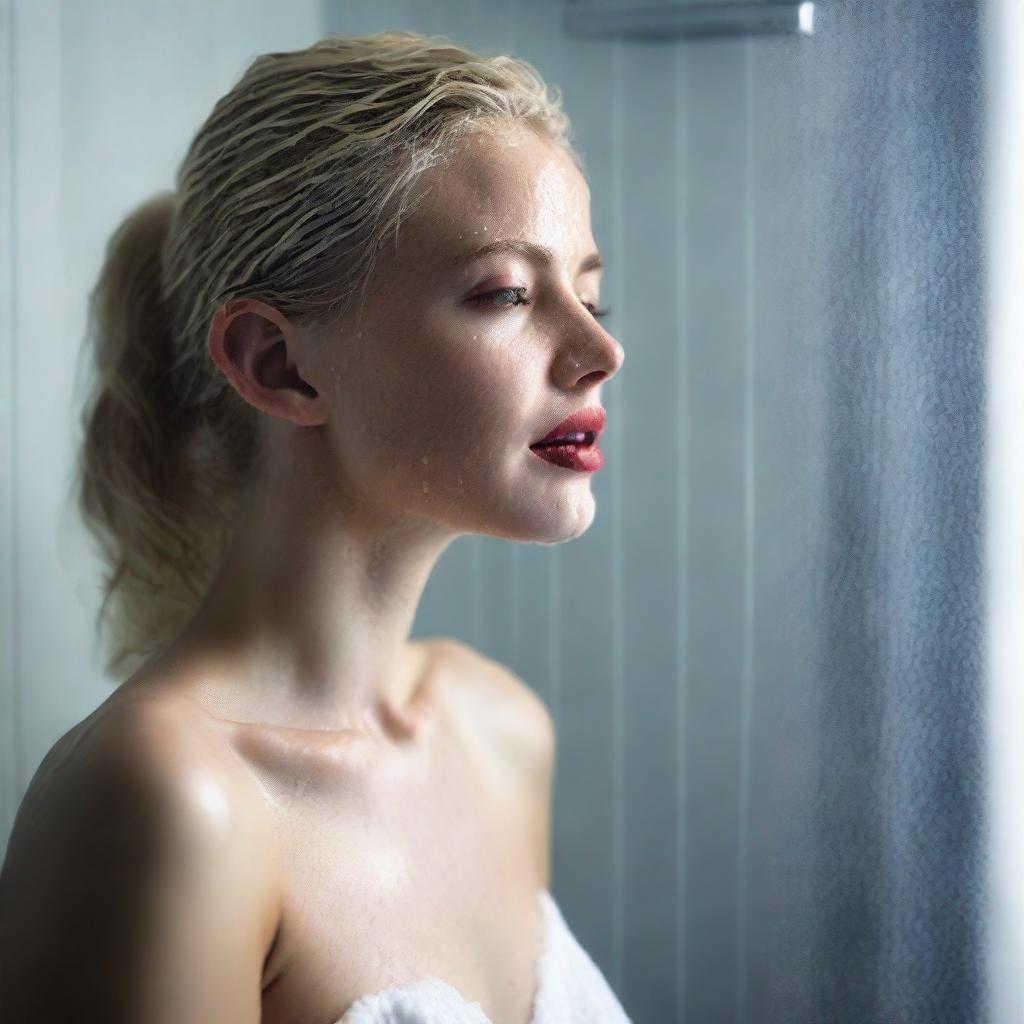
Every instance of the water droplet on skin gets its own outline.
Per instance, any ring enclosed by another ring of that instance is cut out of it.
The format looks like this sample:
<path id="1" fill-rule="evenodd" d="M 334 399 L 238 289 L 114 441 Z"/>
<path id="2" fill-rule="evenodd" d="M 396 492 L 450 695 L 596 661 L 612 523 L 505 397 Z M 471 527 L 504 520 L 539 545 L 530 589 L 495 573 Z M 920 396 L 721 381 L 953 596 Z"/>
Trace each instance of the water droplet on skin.
<path id="1" fill-rule="evenodd" d="M 423 483 L 423 493 L 428 493 L 429 488 L 428 484 L 425 480 Z"/>
<path id="2" fill-rule="evenodd" d="M 428 464 L 428 456 L 424 455 L 421 460 L 424 465 Z"/>

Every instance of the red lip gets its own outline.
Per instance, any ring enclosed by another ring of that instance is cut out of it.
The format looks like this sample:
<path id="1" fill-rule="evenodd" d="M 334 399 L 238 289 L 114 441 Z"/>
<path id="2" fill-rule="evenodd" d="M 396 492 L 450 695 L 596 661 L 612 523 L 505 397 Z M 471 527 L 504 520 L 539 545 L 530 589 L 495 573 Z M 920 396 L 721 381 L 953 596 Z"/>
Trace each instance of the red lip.
<path id="1" fill-rule="evenodd" d="M 605 410 L 599 406 L 592 406 L 579 410 L 561 421 L 550 430 L 548 434 L 532 443 L 530 447 L 535 445 L 554 440 L 559 437 L 579 432 L 594 432 L 596 445 L 597 436 L 604 427 L 606 415 Z"/>

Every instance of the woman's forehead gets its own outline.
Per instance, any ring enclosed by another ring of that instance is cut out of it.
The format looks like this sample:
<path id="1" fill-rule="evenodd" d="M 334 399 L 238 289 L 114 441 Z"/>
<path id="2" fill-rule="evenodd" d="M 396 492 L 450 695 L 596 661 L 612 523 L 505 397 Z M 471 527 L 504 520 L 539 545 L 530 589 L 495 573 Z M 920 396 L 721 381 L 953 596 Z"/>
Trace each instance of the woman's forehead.
<path id="1" fill-rule="evenodd" d="M 512 150 L 503 147 L 500 139 L 473 140 L 443 167 L 439 166 L 422 202 L 403 225 L 405 255 L 414 260 L 427 254 L 458 269 L 470 270 L 473 256 L 493 242 L 507 238 L 527 241 L 550 250 L 557 259 L 571 260 L 578 248 L 592 249 L 589 189 L 569 156 L 531 133 L 534 140 L 522 140 Z M 515 253 L 515 248 L 505 246 L 501 253 Z"/>
<path id="2" fill-rule="evenodd" d="M 589 199 L 589 190 L 584 178 L 567 153 L 559 146 L 524 128 L 509 129 L 506 134 L 476 133 L 468 137 L 446 164 L 437 166 L 434 192 L 435 200 L 450 211 L 502 213 L 554 201 L 563 206 L 568 202 L 576 204 Z"/>

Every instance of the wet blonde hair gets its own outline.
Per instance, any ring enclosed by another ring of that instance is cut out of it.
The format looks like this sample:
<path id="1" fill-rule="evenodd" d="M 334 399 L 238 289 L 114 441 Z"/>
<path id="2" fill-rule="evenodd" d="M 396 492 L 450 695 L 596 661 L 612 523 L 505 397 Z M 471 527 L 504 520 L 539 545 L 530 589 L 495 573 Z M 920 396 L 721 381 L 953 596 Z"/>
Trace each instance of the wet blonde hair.
<path id="1" fill-rule="evenodd" d="M 107 569 L 97 624 L 108 629 L 107 671 L 115 676 L 131 671 L 181 629 L 214 579 L 240 496 L 261 455 L 259 413 L 239 396 L 210 358 L 205 344 L 212 316 L 229 299 L 257 296 L 295 323 L 328 324 L 348 309 L 371 275 L 376 255 L 426 193 L 413 189 L 424 170 L 449 159 L 466 133 L 521 122 L 562 147 L 583 171 L 557 87 L 547 87 L 532 64 L 507 56 L 482 57 L 443 37 L 391 31 L 365 37 L 328 38 L 300 51 L 265 54 L 254 60 L 201 126 L 177 172 L 176 192 L 163 192 L 134 209 L 112 235 L 90 302 L 86 344 L 93 372 L 82 416 L 83 438 L 75 478 L 78 507 L 99 544 Z"/>

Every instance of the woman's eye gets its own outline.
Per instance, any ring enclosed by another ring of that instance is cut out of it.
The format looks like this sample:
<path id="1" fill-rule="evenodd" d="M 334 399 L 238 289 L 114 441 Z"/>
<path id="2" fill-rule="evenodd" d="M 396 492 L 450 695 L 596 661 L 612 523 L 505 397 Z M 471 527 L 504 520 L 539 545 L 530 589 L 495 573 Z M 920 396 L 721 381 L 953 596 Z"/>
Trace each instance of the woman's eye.
<path id="1" fill-rule="evenodd" d="M 510 301 L 498 303 L 500 309 L 518 305 L 529 305 L 530 301 L 526 296 L 527 289 L 523 287 L 507 287 L 474 297 L 471 301 L 476 302 L 483 302 L 489 300 L 494 300 L 500 297 L 510 297 Z M 600 309 L 590 303 L 585 303 L 585 307 L 591 312 L 595 319 L 599 319 L 611 313 L 609 308 Z"/>
<path id="2" fill-rule="evenodd" d="M 512 302 L 498 304 L 502 306 L 523 305 L 528 305 L 529 301 L 526 297 L 526 287 L 507 287 L 473 297 L 471 301 L 478 302 L 493 299 L 499 296 L 512 296 Z"/>

